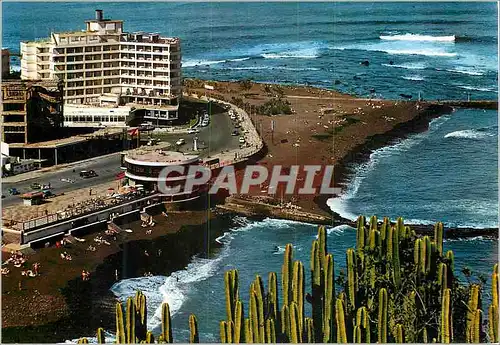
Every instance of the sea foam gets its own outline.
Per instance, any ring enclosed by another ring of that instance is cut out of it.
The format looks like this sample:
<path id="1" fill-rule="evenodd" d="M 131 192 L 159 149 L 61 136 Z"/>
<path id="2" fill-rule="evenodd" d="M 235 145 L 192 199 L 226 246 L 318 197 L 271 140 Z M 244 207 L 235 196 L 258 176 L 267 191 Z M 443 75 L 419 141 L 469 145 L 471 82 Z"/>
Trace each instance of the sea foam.
<path id="1" fill-rule="evenodd" d="M 454 42 L 456 37 L 454 35 L 448 36 L 439 36 L 423 35 L 407 33 L 408 34 L 396 35 L 380 35 L 380 39 L 384 40 L 397 41 L 417 41 L 438 42 Z"/>

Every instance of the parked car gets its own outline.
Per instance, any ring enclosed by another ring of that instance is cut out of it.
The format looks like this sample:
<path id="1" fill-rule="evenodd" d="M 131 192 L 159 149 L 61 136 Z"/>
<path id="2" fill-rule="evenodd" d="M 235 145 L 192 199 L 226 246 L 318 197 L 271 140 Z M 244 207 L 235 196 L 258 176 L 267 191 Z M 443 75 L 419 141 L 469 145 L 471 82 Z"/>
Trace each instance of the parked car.
<path id="1" fill-rule="evenodd" d="M 57 196 L 52 192 L 53 191 L 48 190 L 43 190 L 44 198 L 49 198 Z"/>
<path id="2" fill-rule="evenodd" d="M 80 172 L 80 177 L 85 178 L 89 178 L 96 177 L 98 176 L 96 172 L 93 170 L 85 170 Z"/>
<path id="3" fill-rule="evenodd" d="M 195 128 L 189 128 L 187 132 L 189 134 L 194 134 L 199 132 L 199 130 Z"/>
<path id="4" fill-rule="evenodd" d="M 17 195 L 21 193 L 15 188 L 9 188 L 8 190 L 9 194 L 13 195 Z"/>
<path id="5" fill-rule="evenodd" d="M 240 128 L 240 124 L 239 123 L 235 123 L 234 126 L 236 128 Z"/>
<path id="6" fill-rule="evenodd" d="M 205 127 L 209 125 L 209 121 L 205 121 L 205 119 L 202 123 L 202 126 Z"/>
<path id="7" fill-rule="evenodd" d="M 42 187 L 40 183 L 34 182 L 36 183 L 32 183 L 30 186 L 30 188 L 34 190 L 41 189 L 41 187 Z"/>
<path id="8" fill-rule="evenodd" d="M 179 139 L 176 143 L 177 146 L 181 146 L 181 145 L 185 144 L 185 139 L 181 139 L 183 138 Z"/>
<path id="9" fill-rule="evenodd" d="M 243 144 L 244 142 L 245 144 L 245 138 L 244 137 L 240 137 L 239 140 L 239 142 Z"/>
<path id="10" fill-rule="evenodd" d="M 239 134 L 240 133 L 236 130 L 234 130 L 231 135 L 234 136 L 238 136 Z"/>

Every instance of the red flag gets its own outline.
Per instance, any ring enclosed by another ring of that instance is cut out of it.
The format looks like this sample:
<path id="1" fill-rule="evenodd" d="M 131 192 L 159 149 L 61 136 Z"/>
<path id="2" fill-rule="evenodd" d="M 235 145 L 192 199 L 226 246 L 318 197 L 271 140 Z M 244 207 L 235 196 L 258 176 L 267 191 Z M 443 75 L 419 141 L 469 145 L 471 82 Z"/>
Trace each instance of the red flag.
<path id="1" fill-rule="evenodd" d="M 137 135 L 139 131 L 138 128 L 132 128 L 128 130 L 128 133 L 132 136 L 133 136 Z"/>

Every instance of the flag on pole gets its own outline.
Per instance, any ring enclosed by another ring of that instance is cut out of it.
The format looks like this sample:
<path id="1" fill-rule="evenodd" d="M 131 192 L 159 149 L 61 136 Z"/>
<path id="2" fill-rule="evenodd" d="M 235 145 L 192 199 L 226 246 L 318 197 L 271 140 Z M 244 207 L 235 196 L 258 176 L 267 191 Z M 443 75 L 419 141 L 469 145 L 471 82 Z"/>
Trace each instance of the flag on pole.
<path id="1" fill-rule="evenodd" d="M 128 130 L 128 134 L 132 136 L 133 136 L 137 135 L 139 131 L 137 127 L 133 128 L 132 128 Z"/>

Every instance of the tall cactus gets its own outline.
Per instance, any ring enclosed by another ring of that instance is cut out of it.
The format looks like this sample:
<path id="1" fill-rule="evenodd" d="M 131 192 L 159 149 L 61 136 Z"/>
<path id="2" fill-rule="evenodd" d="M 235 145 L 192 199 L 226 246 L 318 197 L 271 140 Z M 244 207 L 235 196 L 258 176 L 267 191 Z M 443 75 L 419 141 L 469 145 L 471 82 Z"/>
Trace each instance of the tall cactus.
<path id="1" fill-rule="evenodd" d="M 282 279 L 283 301 L 284 305 L 288 305 L 291 302 L 292 298 L 291 292 L 292 288 L 292 279 L 293 249 L 291 244 L 287 244 L 285 249 L 284 262 L 282 266 Z"/>
<path id="2" fill-rule="evenodd" d="M 447 288 L 444 291 L 442 298 L 442 306 L 440 324 L 440 341 L 443 343 L 450 343 L 452 340 L 452 322 L 451 299 L 451 290 Z"/>
<path id="3" fill-rule="evenodd" d="M 349 248 L 346 253 L 347 271 L 347 286 L 346 288 L 349 300 L 349 304 L 351 309 L 355 309 L 356 306 L 357 278 L 357 271 L 356 256 L 354 250 L 351 248 Z"/>
<path id="4" fill-rule="evenodd" d="M 105 344 L 105 333 L 103 328 L 98 328 L 97 333 L 97 343 L 100 344 Z"/>
<path id="5" fill-rule="evenodd" d="M 237 301 L 236 304 L 235 314 L 234 327 L 233 337 L 232 338 L 234 343 L 240 343 L 242 339 L 242 332 L 244 328 L 244 315 L 243 304 L 241 301 Z"/>
<path id="6" fill-rule="evenodd" d="M 304 268 L 302 262 L 298 261 L 295 261 L 293 267 L 293 286 L 292 290 L 293 300 L 297 305 L 297 324 L 299 332 L 300 339 L 302 339 L 303 332 L 304 314 L 304 291 L 305 287 Z"/>
<path id="7" fill-rule="evenodd" d="M 396 326 L 396 330 L 395 335 L 396 343 L 404 343 L 404 334 L 403 327 L 401 324 L 397 324 Z"/>
<path id="8" fill-rule="evenodd" d="M 306 318 L 305 321 L 305 342 L 308 343 L 313 343 L 315 340 L 314 328 L 313 323 L 313 319 L 311 318 Z"/>
<path id="9" fill-rule="evenodd" d="M 161 329 L 162 333 L 161 332 L 162 340 L 166 343 L 173 343 L 173 336 L 171 326 L 171 317 L 169 305 L 168 303 L 162 303 L 161 316 L 162 321 L 161 325 Z"/>
<path id="10" fill-rule="evenodd" d="M 87 344 L 89 343 L 88 339 L 84 337 L 85 338 L 81 338 L 76 342 L 79 344 Z"/>
<path id="11" fill-rule="evenodd" d="M 393 250 L 392 255 L 392 263 L 393 279 L 394 285 L 398 288 L 400 287 L 401 283 L 401 272 L 399 252 L 399 229 L 397 229 L 393 231 L 393 241 L 392 246 Z M 400 228 L 404 225 L 399 225 L 402 220 L 400 217 L 398 220 L 398 224 Z"/>
<path id="12" fill-rule="evenodd" d="M 493 343 L 498 343 L 499 341 L 499 315 L 498 304 L 492 303 L 489 308 L 488 311 L 488 329 L 489 341 Z"/>
<path id="13" fill-rule="evenodd" d="M 126 314 L 126 333 L 127 343 L 131 344 L 136 343 L 135 324 L 135 319 L 136 313 L 134 299 L 130 296 L 128 299 L 127 297 Z"/>
<path id="14" fill-rule="evenodd" d="M 341 299 L 337 299 L 336 304 L 336 312 L 337 334 L 337 343 L 347 343 L 347 336 L 345 320 L 344 308 L 343 303 Z"/>
<path id="15" fill-rule="evenodd" d="M 190 343 L 199 343 L 199 337 L 197 320 L 196 316 L 194 314 L 190 314 L 189 319 L 190 339 Z"/>
<path id="16" fill-rule="evenodd" d="M 290 343 L 301 343 L 302 341 L 300 328 L 299 323 L 299 311 L 297 303 L 293 302 L 292 302 L 290 306 Z"/>
<path id="17" fill-rule="evenodd" d="M 151 331 L 147 331 L 146 336 L 145 342 L 149 344 L 154 344 L 155 342 L 153 333 Z"/>
<path id="18" fill-rule="evenodd" d="M 122 344 L 126 343 L 126 339 L 123 314 L 122 305 L 119 301 L 118 303 L 117 301 L 115 310 L 116 322 L 116 343 L 121 344 Z"/>
<path id="19" fill-rule="evenodd" d="M 364 253 L 365 247 L 367 243 L 365 225 L 366 221 L 364 216 L 359 216 L 357 222 L 356 244 L 356 248 L 357 254 L 360 260 L 360 264 L 362 267 L 364 260 Z"/>
<path id="20" fill-rule="evenodd" d="M 323 291 L 321 277 L 322 279 L 321 264 L 321 259 L 319 247 L 320 247 L 319 241 L 315 240 L 312 244 L 310 270 L 311 268 L 312 302 L 312 307 L 314 331 L 316 337 L 315 342 L 321 342 L 322 340 L 321 335 L 323 322 L 322 319 L 322 309 Z"/>
<path id="21" fill-rule="evenodd" d="M 225 286 L 226 308 L 227 320 L 230 321 L 234 321 L 235 314 L 236 302 L 239 298 L 238 294 L 239 290 L 238 283 L 238 271 L 234 269 L 225 272 L 224 278 Z"/>
<path id="22" fill-rule="evenodd" d="M 476 310 L 480 307 L 480 286 L 476 284 L 472 284 L 470 288 L 470 292 L 469 297 L 467 313 L 466 334 L 466 338 L 468 342 L 472 342 L 472 326 L 474 322 Z"/>
<path id="23" fill-rule="evenodd" d="M 267 319 L 266 322 L 266 343 L 276 343 L 277 339 L 276 337 L 275 324 L 274 319 Z"/>
<path id="24" fill-rule="evenodd" d="M 443 223 L 439 222 L 435 224 L 434 229 L 434 242 L 436 243 L 436 247 L 438 254 L 438 255 L 442 256 L 443 252 L 443 242 L 444 234 Z"/>
<path id="25" fill-rule="evenodd" d="M 445 289 L 449 288 L 448 283 L 448 271 L 447 266 L 445 263 L 441 263 L 439 264 L 438 279 L 438 285 L 439 285 L 441 289 L 441 293 L 443 293 Z"/>
<path id="26" fill-rule="evenodd" d="M 325 265 L 324 285 L 325 287 L 324 299 L 323 314 L 323 342 L 326 343 L 334 340 L 333 338 L 334 332 L 333 327 L 333 323 L 335 319 L 334 311 L 335 309 L 335 297 L 334 264 L 333 254 L 329 254 L 326 256 Z"/>
<path id="27" fill-rule="evenodd" d="M 384 287 L 379 290 L 378 317 L 378 343 L 387 343 L 387 338 L 388 304 L 388 296 L 387 291 Z"/>
<path id="28" fill-rule="evenodd" d="M 139 289 L 135 295 L 134 299 L 134 303 L 136 311 L 136 327 L 135 336 L 139 341 L 146 340 L 147 326 L 147 312 L 146 297 Z"/>
<path id="29" fill-rule="evenodd" d="M 253 331 L 251 325 L 250 319 L 246 317 L 245 322 L 245 343 L 253 343 Z"/>
<path id="30" fill-rule="evenodd" d="M 278 289 L 277 276 L 275 272 L 270 272 L 268 275 L 268 294 L 267 301 L 268 305 L 267 307 L 269 318 L 274 319 L 278 324 L 279 320 L 279 312 L 280 312 L 278 296 Z"/>

